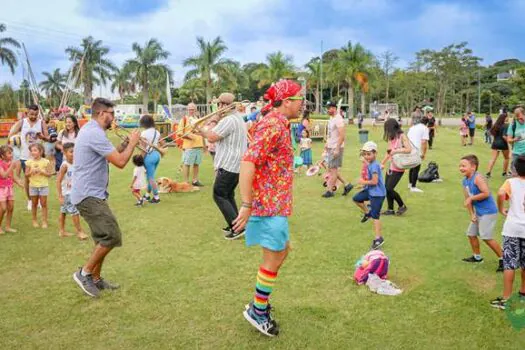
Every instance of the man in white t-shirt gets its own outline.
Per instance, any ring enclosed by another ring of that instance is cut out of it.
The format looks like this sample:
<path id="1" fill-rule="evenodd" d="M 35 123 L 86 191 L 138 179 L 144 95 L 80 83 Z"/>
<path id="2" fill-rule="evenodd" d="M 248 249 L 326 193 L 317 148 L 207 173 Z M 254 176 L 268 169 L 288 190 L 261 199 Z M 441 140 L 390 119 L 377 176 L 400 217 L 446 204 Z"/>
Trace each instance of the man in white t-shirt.
<path id="1" fill-rule="evenodd" d="M 428 118 L 426 116 L 421 118 L 419 123 L 414 124 L 408 131 L 407 136 L 413 145 L 420 153 L 422 160 L 426 159 L 425 158 L 428 147 L 429 134 L 429 130 L 427 126 L 428 122 Z M 409 187 L 412 192 L 419 193 L 424 192 L 416 187 L 416 186 L 421 165 L 417 165 L 419 166 L 410 169 L 409 176 Z"/>
<path id="2" fill-rule="evenodd" d="M 328 133 L 325 147 L 325 151 L 327 155 L 327 165 L 329 173 L 329 178 L 327 182 L 327 191 L 321 196 L 325 198 L 330 198 L 335 196 L 334 189 L 338 179 L 345 185 L 343 195 L 347 195 L 353 187 L 350 183 L 346 183 L 339 172 L 339 168 L 342 167 L 344 149 L 345 131 L 345 125 L 344 120 L 341 115 L 337 113 L 337 105 L 333 102 L 328 102 L 328 114 L 330 115 L 330 119 L 328 123 Z"/>

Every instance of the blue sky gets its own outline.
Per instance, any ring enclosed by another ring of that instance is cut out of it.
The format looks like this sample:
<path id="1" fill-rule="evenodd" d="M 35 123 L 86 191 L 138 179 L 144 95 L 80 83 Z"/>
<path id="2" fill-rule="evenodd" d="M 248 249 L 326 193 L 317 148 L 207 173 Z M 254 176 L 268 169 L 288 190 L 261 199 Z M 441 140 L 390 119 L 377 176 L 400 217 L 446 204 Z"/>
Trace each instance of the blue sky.
<path id="1" fill-rule="evenodd" d="M 279 50 L 294 57 L 295 66 L 301 67 L 313 56 L 320 54 L 322 40 L 325 50 L 342 47 L 349 40 L 360 42 L 376 54 L 390 50 L 400 57 L 399 66 L 407 65 L 413 58 L 416 51 L 425 48 L 438 49 L 452 43 L 468 41 L 475 54 L 483 58 L 483 65 L 489 65 L 503 58 L 525 59 L 525 49 L 521 43 L 525 27 L 522 17 L 525 12 L 525 0 L 437 1 L 398 0 L 233 0 L 221 2 L 206 0 L 152 0 L 148 1 L 114 0 L 57 0 L 44 2 L 37 0 L 20 0 L 3 4 L 0 21 L 8 25 L 8 34 L 25 42 L 31 56 L 33 68 L 38 80 L 42 71 L 50 71 L 57 67 L 66 70 L 70 67 L 63 50 L 68 46 L 77 45 L 82 37 L 89 35 L 102 40 L 112 49 L 110 57 L 117 65 L 132 57 L 130 46 L 134 42 L 143 43 L 152 36 L 158 38 L 171 53 L 168 63 L 175 72 L 175 79 L 180 83 L 184 75 L 183 59 L 196 53 L 195 36 L 202 36 L 210 40 L 218 35 L 222 36 L 229 48 L 226 56 L 244 63 L 263 60 L 268 53 Z M 20 69 L 14 77 L 4 68 L 0 68 L 0 81 L 19 82 L 22 76 Z"/>

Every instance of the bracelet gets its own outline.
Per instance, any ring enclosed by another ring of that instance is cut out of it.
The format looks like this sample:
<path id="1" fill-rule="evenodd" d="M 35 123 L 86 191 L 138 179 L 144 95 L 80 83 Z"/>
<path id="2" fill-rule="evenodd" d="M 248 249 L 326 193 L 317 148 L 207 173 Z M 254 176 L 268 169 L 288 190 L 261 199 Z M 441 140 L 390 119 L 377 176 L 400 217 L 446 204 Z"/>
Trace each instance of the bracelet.
<path id="1" fill-rule="evenodd" d="M 241 207 L 246 208 L 247 208 L 251 209 L 252 207 L 251 203 L 243 202 L 242 201 Z"/>

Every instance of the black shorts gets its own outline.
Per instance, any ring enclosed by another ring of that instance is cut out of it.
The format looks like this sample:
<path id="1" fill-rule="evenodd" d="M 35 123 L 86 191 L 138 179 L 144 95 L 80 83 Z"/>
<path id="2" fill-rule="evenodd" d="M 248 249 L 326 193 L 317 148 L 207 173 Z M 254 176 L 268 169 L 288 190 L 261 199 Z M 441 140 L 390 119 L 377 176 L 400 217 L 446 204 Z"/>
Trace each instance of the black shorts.
<path id="1" fill-rule="evenodd" d="M 474 137 L 475 135 L 475 130 L 477 129 L 473 128 L 469 128 L 469 135 L 470 137 Z"/>
<path id="2" fill-rule="evenodd" d="M 122 235 L 118 223 L 109 206 L 108 201 L 93 197 L 87 197 L 79 203 L 76 206 L 81 215 L 89 225 L 93 240 L 103 246 L 111 248 L 122 246 Z"/>
<path id="3" fill-rule="evenodd" d="M 510 270 L 525 269 L 525 238 L 511 237 L 503 236 L 503 265 L 505 270 Z"/>

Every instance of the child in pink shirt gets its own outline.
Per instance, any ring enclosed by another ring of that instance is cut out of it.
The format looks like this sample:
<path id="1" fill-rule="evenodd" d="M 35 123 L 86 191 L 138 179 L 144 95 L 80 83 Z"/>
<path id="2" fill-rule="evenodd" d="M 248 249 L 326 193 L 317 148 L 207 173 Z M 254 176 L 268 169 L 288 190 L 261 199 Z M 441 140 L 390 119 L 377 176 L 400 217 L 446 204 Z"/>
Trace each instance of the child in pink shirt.
<path id="1" fill-rule="evenodd" d="M 11 227 L 11 223 L 14 209 L 14 195 L 13 184 L 16 183 L 20 186 L 23 186 L 20 180 L 14 177 L 14 173 L 19 170 L 20 165 L 18 161 L 13 161 L 13 152 L 10 146 L 6 145 L 0 146 L 0 234 L 4 234 L 6 232 L 15 233 L 17 231 Z M 6 213 L 6 219 L 5 232 L 1 226 L 4 216 Z"/>

